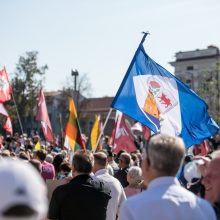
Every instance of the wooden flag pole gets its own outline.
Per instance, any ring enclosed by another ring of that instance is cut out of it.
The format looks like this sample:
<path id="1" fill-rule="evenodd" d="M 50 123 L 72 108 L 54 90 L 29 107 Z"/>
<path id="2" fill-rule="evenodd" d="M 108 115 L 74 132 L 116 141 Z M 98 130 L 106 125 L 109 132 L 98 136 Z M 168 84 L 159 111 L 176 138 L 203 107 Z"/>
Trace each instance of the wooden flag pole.
<path id="1" fill-rule="evenodd" d="M 110 109 L 107 116 L 103 126 L 101 130 L 98 138 L 94 149 L 94 152 L 96 152 L 97 148 L 99 143 L 104 130 L 108 120 L 111 114 L 112 110 L 112 108 L 110 108 Z"/>

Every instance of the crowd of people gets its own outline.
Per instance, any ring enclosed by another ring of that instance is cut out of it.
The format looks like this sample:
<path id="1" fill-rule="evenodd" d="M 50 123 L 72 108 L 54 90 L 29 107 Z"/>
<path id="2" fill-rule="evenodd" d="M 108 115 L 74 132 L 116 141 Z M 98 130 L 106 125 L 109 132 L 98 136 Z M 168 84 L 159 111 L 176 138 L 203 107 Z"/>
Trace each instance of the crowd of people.
<path id="1" fill-rule="evenodd" d="M 41 143 L 40 149 L 36 150 L 35 146 L 39 141 L 39 135 L 35 134 L 31 137 L 16 134 L 12 137 L 1 137 L 0 162 L 0 188 L 1 192 L 0 213 L 0 219 L 61 219 L 68 220 L 72 219 L 117 220 L 164 219 L 196 219 L 200 220 L 207 219 L 220 219 L 220 150 L 211 147 L 207 155 L 201 155 L 194 150 L 187 154 L 182 138 L 159 134 L 151 136 L 141 149 L 131 153 L 126 152 L 122 150 L 115 154 L 111 151 L 111 147 L 105 147 L 97 152 L 93 152 L 83 149 L 77 151 L 72 154 L 55 143 L 49 145 Z M 50 199 L 47 193 L 47 182 L 63 180 L 61 184 L 55 188 Z"/>

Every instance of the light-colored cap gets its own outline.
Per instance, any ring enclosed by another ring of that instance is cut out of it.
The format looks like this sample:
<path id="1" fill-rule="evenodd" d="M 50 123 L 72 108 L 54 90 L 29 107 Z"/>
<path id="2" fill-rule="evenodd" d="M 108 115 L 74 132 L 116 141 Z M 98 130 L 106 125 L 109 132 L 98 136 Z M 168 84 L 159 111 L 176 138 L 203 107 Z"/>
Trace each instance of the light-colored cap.
<path id="1" fill-rule="evenodd" d="M 202 164 L 204 162 L 201 160 L 194 160 L 188 163 L 184 166 L 184 176 L 185 178 L 189 184 L 190 185 L 194 185 L 193 180 L 194 179 L 198 179 L 198 181 L 201 177 L 201 174 L 198 168 L 198 166 Z M 196 181 L 195 183 L 197 183 Z"/>
<path id="2" fill-rule="evenodd" d="M 31 220 L 29 219 L 41 220 L 46 218 L 48 206 L 47 194 L 47 190 L 44 181 L 34 168 L 29 164 L 19 160 L 14 160 L 7 158 L 0 160 L 0 196 L 1 200 L 0 205 L 0 220 L 13 219 L 19 219 L 26 220 L 24 219 Z M 20 205 L 23 205 L 28 207 L 32 210 L 34 214 L 30 216 L 18 216 L 20 217 L 12 216 L 5 216 L 4 213 L 13 208 Z"/>

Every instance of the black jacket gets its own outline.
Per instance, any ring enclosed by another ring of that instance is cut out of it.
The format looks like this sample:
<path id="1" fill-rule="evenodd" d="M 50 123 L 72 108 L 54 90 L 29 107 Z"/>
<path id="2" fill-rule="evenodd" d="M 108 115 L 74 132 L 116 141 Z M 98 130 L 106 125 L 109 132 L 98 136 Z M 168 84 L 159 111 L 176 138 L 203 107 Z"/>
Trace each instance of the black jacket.
<path id="1" fill-rule="evenodd" d="M 93 178 L 88 175 L 79 175 L 74 178 L 67 184 L 57 187 L 53 193 L 50 204 L 49 208 L 48 219 L 71 220 L 89 220 L 87 219 L 96 220 L 106 220 L 106 212 L 109 199 L 111 198 L 110 193 L 110 188 L 102 182 L 98 180 L 94 180 Z"/>
<path id="2" fill-rule="evenodd" d="M 129 170 L 128 166 L 127 168 L 120 169 L 115 173 L 114 177 L 118 179 L 123 187 L 124 188 L 130 184 L 128 183 L 127 178 L 128 168 Z"/>

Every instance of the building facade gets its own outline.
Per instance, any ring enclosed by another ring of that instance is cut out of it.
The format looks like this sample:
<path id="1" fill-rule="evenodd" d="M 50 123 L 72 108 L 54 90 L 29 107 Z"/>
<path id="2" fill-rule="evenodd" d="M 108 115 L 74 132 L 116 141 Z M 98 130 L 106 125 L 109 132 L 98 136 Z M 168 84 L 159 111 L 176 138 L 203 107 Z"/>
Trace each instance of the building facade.
<path id="1" fill-rule="evenodd" d="M 80 124 L 82 132 L 89 136 L 92 127 L 95 120 L 96 115 L 101 115 L 101 122 L 104 124 L 105 121 L 111 106 L 112 100 L 113 102 L 113 97 L 91 98 L 86 98 L 80 95 L 75 103 Z M 53 92 L 45 92 L 45 96 L 47 105 L 48 114 L 50 119 L 53 132 L 56 136 L 59 135 L 65 131 L 65 127 L 69 116 L 68 106 L 69 104 L 68 100 L 68 96 L 64 95 L 62 91 L 57 91 Z M 104 134 L 110 136 L 115 122 L 115 110 L 113 110 L 107 122 L 104 132 Z M 73 93 L 72 97 L 75 99 L 76 96 Z"/>
<path id="2" fill-rule="evenodd" d="M 176 77 L 190 87 L 190 88 L 201 96 L 209 106 L 209 112 L 214 119 L 220 122 L 220 115 L 219 117 L 220 111 L 220 51 L 218 47 L 210 45 L 205 49 L 199 49 L 192 51 L 178 52 L 175 54 L 176 60 L 170 63 L 175 69 L 174 73 Z"/>

